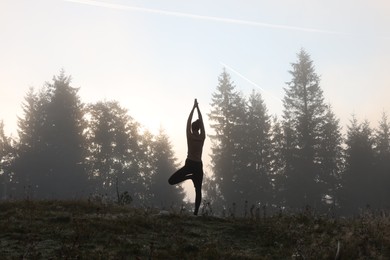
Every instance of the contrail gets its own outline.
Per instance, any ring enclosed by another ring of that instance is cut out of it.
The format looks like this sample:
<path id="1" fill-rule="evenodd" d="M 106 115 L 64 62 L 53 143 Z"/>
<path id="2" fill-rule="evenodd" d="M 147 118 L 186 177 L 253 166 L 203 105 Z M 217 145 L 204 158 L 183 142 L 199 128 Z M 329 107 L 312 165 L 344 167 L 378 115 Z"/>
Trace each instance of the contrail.
<path id="1" fill-rule="evenodd" d="M 157 9 L 146 8 L 140 7 L 136 7 L 127 5 L 117 4 L 94 0 L 63 0 L 63 1 L 106 8 L 131 11 L 150 13 L 169 16 L 183 17 L 188 18 L 202 20 L 243 25 L 258 27 L 275 29 L 284 30 L 289 30 L 306 32 L 313 33 L 329 34 L 340 35 L 351 35 L 350 33 L 335 31 L 324 30 L 312 28 L 283 25 L 268 23 L 258 22 L 246 20 L 226 18 L 221 17 L 207 16 L 181 12 L 168 11 Z"/>
<path id="2" fill-rule="evenodd" d="M 220 62 L 221 65 L 225 67 L 229 70 L 236 74 L 243 79 L 254 86 L 259 89 L 265 94 L 270 97 L 271 97 L 275 100 L 282 103 L 281 99 L 280 99 L 271 93 L 267 91 L 263 88 L 261 87 L 256 83 L 246 77 L 236 70 L 222 62 Z"/>

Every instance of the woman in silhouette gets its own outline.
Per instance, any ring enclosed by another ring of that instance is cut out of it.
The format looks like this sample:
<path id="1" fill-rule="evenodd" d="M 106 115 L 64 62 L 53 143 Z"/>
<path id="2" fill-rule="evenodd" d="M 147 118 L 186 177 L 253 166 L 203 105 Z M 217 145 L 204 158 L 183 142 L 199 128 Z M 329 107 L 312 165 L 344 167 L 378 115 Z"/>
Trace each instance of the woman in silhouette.
<path id="1" fill-rule="evenodd" d="M 184 181 L 190 179 L 192 180 L 194 185 L 196 194 L 195 201 L 195 206 L 194 215 L 197 215 L 201 201 L 202 194 L 201 192 L 203 176 L 203 166 L 201 158 L 202 156 L 202 151 L 205 139 L 205 131 L 202 116 L 196 99 L 195 99 L 193 107 L 188 117 L 186 131 L 188 152 L 186 161 L 184 166 L 173 174 L 168 181 L 170 185 L 174 185 Z M 197 109 L 198 119 L 191 124 L 193 115 L 195 109 Z"/>

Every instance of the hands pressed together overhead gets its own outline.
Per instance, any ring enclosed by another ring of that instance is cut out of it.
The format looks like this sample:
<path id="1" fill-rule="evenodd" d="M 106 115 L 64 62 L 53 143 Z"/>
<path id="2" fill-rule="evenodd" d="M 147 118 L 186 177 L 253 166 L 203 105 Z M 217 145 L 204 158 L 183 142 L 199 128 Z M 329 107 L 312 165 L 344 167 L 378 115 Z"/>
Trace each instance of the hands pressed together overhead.
<path id="1" fill-rule="evenodd" d="M 194 108 L 198 108 L 198 103 L 196 98 L 194 101 Z"/>

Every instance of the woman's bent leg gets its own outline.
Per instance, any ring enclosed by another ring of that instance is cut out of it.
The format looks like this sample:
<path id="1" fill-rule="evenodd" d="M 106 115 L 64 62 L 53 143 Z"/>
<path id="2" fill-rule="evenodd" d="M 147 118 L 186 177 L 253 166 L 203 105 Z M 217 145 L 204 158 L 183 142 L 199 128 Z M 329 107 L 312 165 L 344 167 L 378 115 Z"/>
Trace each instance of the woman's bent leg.
<path id="1" fill-rule="evenodd" d="M 190 178 L 188 175 L 188 170 L 185 164 L 182 168 L 177 171 L 168 179 L 168 183 L 171 185 L 174 185 L 184 181 Z"/>

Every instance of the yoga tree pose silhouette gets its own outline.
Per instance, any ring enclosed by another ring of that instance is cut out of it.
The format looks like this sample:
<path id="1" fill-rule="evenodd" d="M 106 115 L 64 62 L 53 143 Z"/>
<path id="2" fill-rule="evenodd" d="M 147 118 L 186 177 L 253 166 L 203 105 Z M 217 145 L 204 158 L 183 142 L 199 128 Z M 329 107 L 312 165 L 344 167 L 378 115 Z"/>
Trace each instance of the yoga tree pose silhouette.
<path id="1" fill-rule="evenodd" d="M 168 180 L 169 184 L 174 185 L 184 181 L 190 179 L 192 180 L 196 191 L 194 215 L 198 214 L 199 207 L 201 202 L 202 194 L 201 187 L 202 189 L 203 171 L 203 164 L 201 159 L 202 155 L 202 151 L 205 139 L 205 130 L 203 121 L 202 117 L 197 100 L 195 98 L 193 107 L 188 117 L 186 131 L 188 152 L 186 161 L 184 166 L 174 173 Z M 196 121 L 192 122 L 193 113 L 196 108 L 198 114 L 198 118 Z"/>

